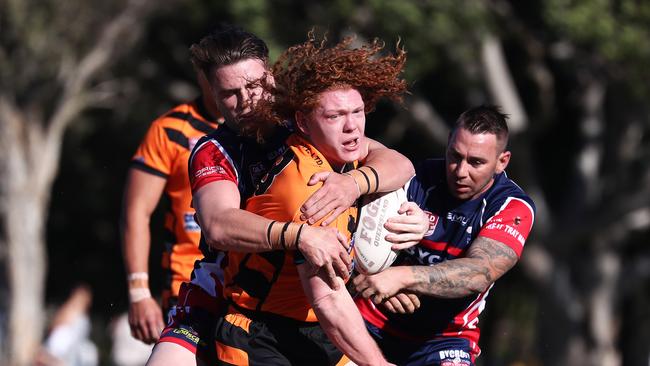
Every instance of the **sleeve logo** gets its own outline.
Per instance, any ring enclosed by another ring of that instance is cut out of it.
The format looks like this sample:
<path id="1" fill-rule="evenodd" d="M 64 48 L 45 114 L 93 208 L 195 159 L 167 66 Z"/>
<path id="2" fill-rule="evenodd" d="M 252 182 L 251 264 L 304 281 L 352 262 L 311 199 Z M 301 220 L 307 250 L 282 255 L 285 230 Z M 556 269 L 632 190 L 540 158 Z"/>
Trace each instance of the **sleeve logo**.
<path id="1" fill-rule="evenodd" d="M 210 166 L 202 168 L 195 172 L 195 178 L 200 178 L 212 175 L 219 174 L 225 174 L 225 171 L 223 167 L 219 166 Z"/>

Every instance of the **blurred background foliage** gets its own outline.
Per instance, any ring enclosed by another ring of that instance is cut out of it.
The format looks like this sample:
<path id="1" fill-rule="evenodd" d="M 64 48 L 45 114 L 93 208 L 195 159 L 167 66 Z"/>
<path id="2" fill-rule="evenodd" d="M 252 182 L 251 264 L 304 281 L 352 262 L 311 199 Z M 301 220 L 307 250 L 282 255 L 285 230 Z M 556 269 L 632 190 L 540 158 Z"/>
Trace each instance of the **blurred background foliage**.
<path id="1" fill-rule="evenodd" d="M 443 155 L 447 127 L 464 109 L 482 103 L 503 104 L 514 119 L 510 176 L 532 195 L 538 205 L 537 223 L 518 266 L 495 284 L 481 321 L 483 354 L 478 365 L 647 365 L 650 355 L 650 269 L 650 148 L 649 139 L 650 53 L 650 3 L 637 0 L 482 0 L 362 0 L 303 1 L 285 0 L 167 1 L 137 23 L 140 41 L 116 52 L 115 62 L 96 76 L 91 83 L 116 91 L 110 100 L 88 108 L 67 127 L 62 146 L 59 170 L 51 191 L 46 232 L 48 264 L 46 288 L 48 305 L 60 303 L 76 282 L 90 283 L 94 293 L 93 316 L 100 329 L 116 315 L 126 310 L 126 292 L 117 224 L 127 163 L 152 120 L 179 102 L 193 98 L 199 93 L 188 57 L 188 48 L 218 22 L 237 23 L 268 41 L 273 61 L 287 46 L 303 41 L 311 28 L 333 40 L 352 34 L 363 40 L 380 37 L 390 50 L 400 44 L 408 51 L 406 75 L 412 95 L 400 106 L 381 104 L 368 120 L 367 133 L 415 160 Z M 62 76 L 60 66 L 92 47 L 103 24 L 120 11 L 127 1 L 1 1 L 6 15 L 0 14 L 3 47 L 0 57 L 0 78 L 20 107 L 38 102 L 38 113 L 46 114 L 54 108 Z M 152 224 L 155 255 L 151 258 L 150 270 L 155 274 L 159 267 L 162 222 L 159 214 Z M 502 55 L 506 73 L 500 76 L 490 66 L 490 49 Z M 19 54 L 42 62 L 11 63 Z M 99 343 L 109 342 L 98 331 Z M 160 289 L 154 275 L 153 290 Z"/>

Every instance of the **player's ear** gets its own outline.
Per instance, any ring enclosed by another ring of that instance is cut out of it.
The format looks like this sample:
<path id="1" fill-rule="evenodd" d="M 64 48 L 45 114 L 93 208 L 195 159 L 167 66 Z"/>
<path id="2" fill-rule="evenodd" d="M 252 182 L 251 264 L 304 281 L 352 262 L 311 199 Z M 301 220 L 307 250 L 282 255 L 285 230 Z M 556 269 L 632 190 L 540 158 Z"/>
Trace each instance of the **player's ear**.
<path id="1" fill-rule="evenodd" d="M 499 154 L 496 166 L 495 173 L 498 174 L 502 173 L 506 168 L 509 162 L 511 156 L 511 152 L 509 151 L 504 151 Z"/>
<path id="2" fill-rule="evenodd" d="M 309 136 L 309 131 L 307 125 L 307 118 L 308 118 L 304 112 L 300 111 L 296 111 L 294 119 L 295 117 L 296 126 L 304 135 Z"/>

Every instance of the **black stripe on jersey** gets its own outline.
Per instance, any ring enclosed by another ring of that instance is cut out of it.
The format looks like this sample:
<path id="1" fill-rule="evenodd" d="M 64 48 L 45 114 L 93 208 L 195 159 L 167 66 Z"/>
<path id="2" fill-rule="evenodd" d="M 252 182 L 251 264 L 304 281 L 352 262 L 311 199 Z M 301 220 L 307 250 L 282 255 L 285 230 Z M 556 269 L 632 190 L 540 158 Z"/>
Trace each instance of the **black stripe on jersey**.
<path id="1" fill-rule="evenodd" d="M 273 285 L 276 281 L 283 266 L 285 253 L 284 251 L 273 251 L 271 252 L 254 254 L 264 258 L 270 262 L 274 268 L 274 272 L 271 281 L 267 280 L 265 275 L 261 272 L 248 266 L 248 262 L 253 254 L 251 253 L 247 254 L 239 264 L 237 272 L 233 278 L 232 283 L 226 284 L 228 286 L 235 284 L 246 292 L 252 297 L 258 300 L 257 310 L 259 311 L 264 301 L 270 292 Z"/>
<path id="2" fill-rule="evenodd" d="M 152 167 L 151 167 L 140 161 L 135 160 L 131 160 L 130 167 L 154 175 L 158 176 L 162 178 L 166 179 L 170 176 L 169 175 L 158 170 Z"/>
<path id="3" fill-rule="evenodd" d="M 287 149 L 283 154 L 281 159 L 277 160 L 274 164 L 269 170 L 262 178 L 258 184 L 255 191 L 255 195 L 260 195 L 266 192 L 266 190 L 270 187 L 274 180 L 275 176 L 281 173 L 284 168 L 292 161 L 295 156 L 294 150 Z"/>
<path id="4" fill-rule="evenodd" d="M 246 266 L 247 262 L 253 254 L 248 252 L 244 257 L 238 266 L 236 274 L 233 277 L 231 283 L 225 283 L 225 286 L 231 286 L 235 284 L 243 289 L 251 295 L 252 297 L 259 298 L 260 294 L 260 291 L 256 291 L 257 286 L 254 286 L 255 283 L 260 281 L 265 282 L 266 280 L 264 276 L 258 271 L 253 270 Z"/>
<path id="5" fill-rule="evenodd" d="M 187 121 L 195 130 L 208 134 L 214 130 L 211 126 L 204 122 L 196 118 L 189 113 L 177 112 L 172 112 L 166 115 L 166 117 L 176 118 Z"/>
<path id="6" fill-rule="evenodd" d="M 259 298 L 259 302 L 257 306 L 257 310 L 261 311 L 262 306 L 269 294 L 272 287 L 276 282 L 282 270 L 284 264 L 284 260 L 287 253 L 286 251 L 272 251 L 270 252 L 260 253 L 260 256 L 264 258 L 272 264 L 276 269 L 273 274 L 271 281 L 270 281 L 268 289 L 264 295 L 264 296 Z"/>
<path id="7" fill-rule="evenodd" d="M 186 149 L 189 150 L 189 141 L 187 137 L 179 131 L 174 129 L 165 127 L 164 129 L 166 133 L 168 138 L 172 141 Z"/>

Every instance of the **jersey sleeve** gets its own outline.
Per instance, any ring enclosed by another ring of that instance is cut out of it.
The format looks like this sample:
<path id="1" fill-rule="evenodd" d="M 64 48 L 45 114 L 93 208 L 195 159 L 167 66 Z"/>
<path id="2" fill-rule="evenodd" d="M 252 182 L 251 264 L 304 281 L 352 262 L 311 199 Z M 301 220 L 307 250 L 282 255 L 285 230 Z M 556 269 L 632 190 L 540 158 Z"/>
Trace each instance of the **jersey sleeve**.
<path id="1" fill-rule="evenodd" d="M 215 139 L 201 139 L 190 156 L 189 165 L 189 176 L 192 192 L 195 192 L 207 184 L 215 181 L 228 180 L 238 185 L 239 178 L 237 170 L 232 159 L 228 154 Z"/>
<path id="2" fill-rule="evenodd" d="M 176 153 L 162 125 L 158 121 L 154 121 L 147 132 L 143 140 L 137 149 L 131 161 L 132 167 L 165 178 L 167 178 L 171 171 L 174 157 Z"/>
<path id="3" fill-rule="evenodd" d="M 485 237 L 496 240 L 508 246 L 514 250 L 518 257 L 520 257 L 526 240 L 532 228 L 534 220 L 534 211 L 533 206 L 524 199 L 513 197 L 508 197 L 498 211 L 492 216 L 488 220 L 481 229 L 478 236 Z"/>

